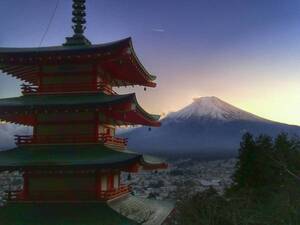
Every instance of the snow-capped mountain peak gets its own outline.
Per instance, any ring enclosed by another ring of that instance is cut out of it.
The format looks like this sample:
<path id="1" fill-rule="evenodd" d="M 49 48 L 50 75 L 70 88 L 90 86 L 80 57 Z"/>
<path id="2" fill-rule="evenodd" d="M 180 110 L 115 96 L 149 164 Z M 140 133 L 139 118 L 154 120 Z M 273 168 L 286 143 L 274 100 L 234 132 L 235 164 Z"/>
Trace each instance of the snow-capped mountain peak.
<path id="1" fill-rule="evenodd" d="M 288 125 L 264 119 L 239 109 L 215 97 L 205 97 L 195 99 L 193 103 L 178 111 L 167 115 L 162 121 L 162 126 L 158 128 L 154 128 L 150 130 L 146 127 L 142 127 L 135 129 L 123 134 L 123 137 L 129 138 L 129 148 L 134 149 L 139 149 L 139 151 L 147 153 L 156 153 L 159 155 L 165 154 L 169 156 L 173 156 L 177 154 L 180 156 L 186 155 L 193 158 L 192 153 L 204 158 L 208 156 L 214 158 L 219 157 L 232 157 L 237 155 L 237 150 L 242 137 L 245 132 L 249 132 L 255 136 L 262 134 L 266 134 L 275 137 L 281 132 L 285 132 L 291 135 L 300 135 L 300 127 Z"/>
<path id="2" fill-rule="evenodd" d="M 212 96 L 213 97 L 202 97 L 194 99 L 194 102 L 179 111 L 168 114 L 166 118 L 170 119 L 181 120 L 185 120 L 191 118 L 203 118 L 216 119 L 224 121 L 240 120 L 263 121 L 267 121 L 264 119 L 247 112 L 240 109 L 223 101 L 216 97 Z"/>

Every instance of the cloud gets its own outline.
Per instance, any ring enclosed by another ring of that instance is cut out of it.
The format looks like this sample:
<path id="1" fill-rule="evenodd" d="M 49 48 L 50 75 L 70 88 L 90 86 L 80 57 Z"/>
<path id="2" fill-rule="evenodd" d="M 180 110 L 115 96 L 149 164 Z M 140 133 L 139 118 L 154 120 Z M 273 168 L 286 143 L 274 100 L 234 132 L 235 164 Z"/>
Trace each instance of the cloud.
<path id="1" fill-rule="evenodd" d="M 165 32 L 165 29 L 159 28 L 155 28 L 151 30 L 154 32 L 161 32 L 161 33 Z"/>

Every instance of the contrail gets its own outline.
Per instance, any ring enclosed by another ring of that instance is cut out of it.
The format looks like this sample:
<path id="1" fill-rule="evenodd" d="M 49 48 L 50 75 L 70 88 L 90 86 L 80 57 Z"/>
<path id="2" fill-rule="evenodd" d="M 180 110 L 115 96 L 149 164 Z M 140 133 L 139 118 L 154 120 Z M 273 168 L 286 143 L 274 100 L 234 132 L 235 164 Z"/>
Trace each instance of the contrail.
<path id="1" fill-rule="evenodd" d="M 157 32 L 165 32 L 165 30 L 161 28 L 155 28 L 153 29 L 152 30 L 152 31 Z"/>

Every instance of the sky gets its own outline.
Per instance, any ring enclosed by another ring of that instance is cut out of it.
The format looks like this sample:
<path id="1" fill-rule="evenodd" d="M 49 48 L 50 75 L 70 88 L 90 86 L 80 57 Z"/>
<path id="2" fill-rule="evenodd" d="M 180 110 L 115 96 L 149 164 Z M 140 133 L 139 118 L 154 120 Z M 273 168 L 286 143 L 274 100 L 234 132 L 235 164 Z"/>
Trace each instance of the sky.
<path id="1" fill-rule="evenodd" d="M 140 103 L 148 112 L 162 114 L 177 110 L 192 102 L 194 98 L 205 96 L 216 96 L 229 103 L 262 117 L 284 123 L 300 125 L 300 0 L 150 0 L 87 0 L 87 25 L 86 36 L 95 44 L 113 41 L 130 36 L 133 38 L 134 47 L 140 59 L 149 72 L 157 76 L 157 88 L 148 88 L 145 92 L 141 86 L 133 89 L 120 90 L 120 93 L 136 92 Z M 38 47 L 54 10 L 57 0 L 0 0 L 0 47 Z M 71 0 L 60 0 L 56 13 L 41 46 L 61 45 L 65 41 L 65 37 L 72 35 L 71 22 Z M 0 97 L 20 96 L 18 81 L 5 75 L 0 75 Z"/>

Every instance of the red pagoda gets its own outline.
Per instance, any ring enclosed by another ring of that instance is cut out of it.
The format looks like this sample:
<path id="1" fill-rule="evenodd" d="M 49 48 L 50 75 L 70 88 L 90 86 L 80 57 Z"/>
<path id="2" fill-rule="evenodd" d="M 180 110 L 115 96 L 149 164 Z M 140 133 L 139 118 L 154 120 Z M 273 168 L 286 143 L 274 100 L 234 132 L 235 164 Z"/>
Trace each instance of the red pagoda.
<path id="1" fill-rule="evenodd" d="M 16 148 L 0 152 L 0 171 L 21 171 L 23 178 L 23 189 L 19 192 L 8 192 L 9 200 L 5 207 L 0 208 L 0 224 L 7 225 L 97 225 L 124 225 L 139 224 L 158 225 L 164 223 L 173 208 L 171 203 L 138 198 L 130 194 L 130 187 L 121 183 L 121 172 L 137 172 L 142 169 L 149 170 L 163 169 L 167 167 L 166 163 L 151 159 L 127 149 L 127 139 L 114 136 L 116 127 L 126 125 L 160 126 L 159 116 L 147 113 L 138 103 L 135 94 L 118 95 L 112 88 L 117 87 L 138 85 L 148 87 L 155 87 L 155 76 L 148 73 L 136 56 L 130 38 L 106 44 L 94 45 L 84 36 L 85 24 L 85 0 L 73 0 L 73 26 L 74 34 L 62 46 L 33 48 L 0 48 L 0 70 L 25 82 L 22 86 L 22 97 L 0 99 L 0 118 L 5 121 L 33 127 L 33 134 L 29 136 L 16 135 Z"/>

